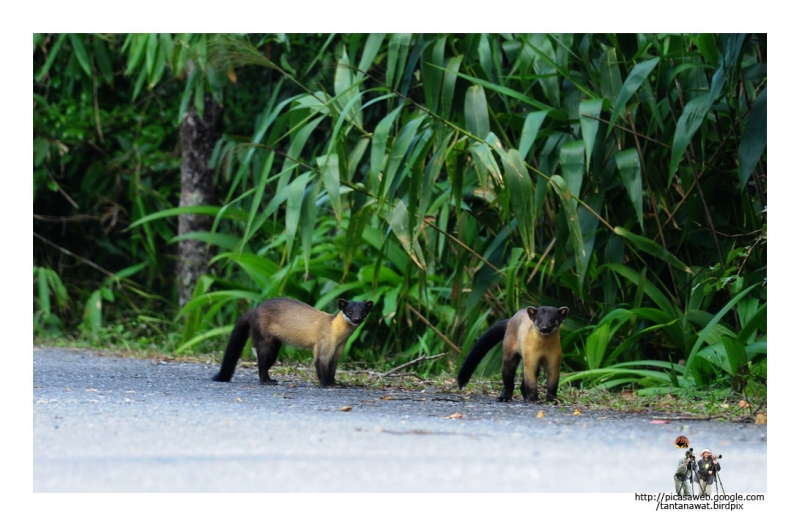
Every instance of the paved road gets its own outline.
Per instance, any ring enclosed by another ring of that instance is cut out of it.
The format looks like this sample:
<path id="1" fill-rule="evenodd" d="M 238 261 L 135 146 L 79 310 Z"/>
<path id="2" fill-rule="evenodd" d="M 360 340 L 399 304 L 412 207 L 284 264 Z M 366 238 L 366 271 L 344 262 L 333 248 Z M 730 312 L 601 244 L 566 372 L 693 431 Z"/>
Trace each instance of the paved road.
<path id="1" fill-rule="evenodd" d="M 455 393 L 378 391 L 358 388 L 322 389 L 313 384 L 278 375 L 279 386 L 259 386 L 255 370 L 238 368 L 231 384 L 209 381 L 217 366 L 98 356 L 91 351 L 33 350 L 33 488 L 35 492 L 351 492 L 672 492 L 672 472 L 682 452 L 672 445 L 677 435 L 688 435 L 693 446 L 723 453 L 721 478 L 727 493 L 766 493 L 767 426 L 702 422 L 650 423 L 659 416 L 587 411 L 576 417 L 571 407 L 514 403 L 500 404 L 482 396 L 467 400 Z M 446 418 L 459 412 L 464 418 Z M 540 409 L 546 417 L 535 418 Z"/>

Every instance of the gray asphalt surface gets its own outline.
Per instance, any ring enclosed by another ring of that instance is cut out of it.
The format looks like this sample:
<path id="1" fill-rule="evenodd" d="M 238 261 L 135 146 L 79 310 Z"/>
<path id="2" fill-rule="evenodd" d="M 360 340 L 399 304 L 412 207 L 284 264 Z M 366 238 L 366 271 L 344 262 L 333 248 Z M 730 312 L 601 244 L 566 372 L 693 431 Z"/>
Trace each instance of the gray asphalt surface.
<path id="1" fill-rule="evenodd" d="M 663 417 L 658 414 L 635 415 L 587 411 L 576 417 L 571 406 L 522 404 L 517 397 L 511 404 L 496 403 L 491 397 L 466 398 L 449 392 L 398 392 L 350 388 L 323 389 L 293 377 L 276 376 L 278 386 L 259 386 L 256 370 L 238 367 L 231 384 L 209 381 L 219 366 L 100 356 L 91 351 L 33 350 L 33 491 L 38 492 L 607 492 L 674 492 L 672 475 L 682 452 L 672 445 L 678 434 L 688 436 L 696 452 L 706 447 L 723 454 L 721 480 L 727 493 L 766 493 L 767 426 L 699 421 L 671 421 L 667 424 L 651 423 Z M 464 418 L 446 418 L 459 412 Z M 535 418 L 540 409 L 546 417 Z"/>

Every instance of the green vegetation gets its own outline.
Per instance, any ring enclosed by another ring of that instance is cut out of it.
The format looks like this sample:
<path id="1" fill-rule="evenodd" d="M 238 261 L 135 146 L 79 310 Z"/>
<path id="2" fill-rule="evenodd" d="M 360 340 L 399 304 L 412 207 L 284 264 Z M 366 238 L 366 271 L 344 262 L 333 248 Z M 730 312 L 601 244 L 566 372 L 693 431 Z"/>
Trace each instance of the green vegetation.
<path id="1" fill-rule="evenodd" d="M 337 297 L 375 300 L 374 313 L 348 344 L 345 361 L 377 372 L 444 351 L 442 359 L 421 361 L 413 370 L 423 378 L 452 374 L 467 349 L 489 324 L 528 304 L 568 306 L 571 312 L 562 334 L 565 353 L 563 389 L 635 390 L 638 396 L 711 393 L 766 397 L 766 37 L 762 35 L 431 35 L 34 35 L 34 321 L 36 338 L 74 338 L 177 355 L 220 351 L 237 317 L 263 299 L 286 294 L 331 312 Z M 181 210 L 179 122 L 189 106 L 201 113 L 209 95 L 224 106 L 224 133 L 211 155 L 219 204 Z M 178 240 L 201 240 L 213 256 L 190 301 L 179 308 L 174 275 Z M 177 215 L 188 212 L 213 216 L 213 230 L 177 235 Z M 498 373 L 500 352 L 492 352 L 478 374 Z M 300 351 L 285 349 L 284 363 L 307 357 Z"/>

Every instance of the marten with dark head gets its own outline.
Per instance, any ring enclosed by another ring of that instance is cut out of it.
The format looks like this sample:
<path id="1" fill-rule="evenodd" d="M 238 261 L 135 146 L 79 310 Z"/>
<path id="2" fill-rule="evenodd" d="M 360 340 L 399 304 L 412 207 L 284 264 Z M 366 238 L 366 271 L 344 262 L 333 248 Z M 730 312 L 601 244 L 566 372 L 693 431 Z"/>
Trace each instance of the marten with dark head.
<path id="1" fill-rule="evenodd" d="M 278 383 L 269 377 L 269 369 L 277 359 L 282 343 L 298 348 L 313 351 L 315 366 L 320 385 L 324 387 L 335 385 L 334 377 L 338 363 L 348 338 L 365 319 L 372 309 L 373 302 L 347 301 L 343 299 L 338 300 L 338 311 L 334 314 L 327 314 L 297 300 L 288 298 L 274 298 L 265 301 L 239 318 L 235 325 L 226 348 L 220 370 L 212 379 L 225 382 L 230 381 L 243 348 L 249 335 L 256 350 L 260 382 L 264 385 Z"/>
<path id="2" fill-rule="evenodd" d="M 524 401 L 538 402 L 537 379 L 542 365 L 547 369 L 547 401 L 555 401 L 559 381 L 562 352 L 560 341 L 560 328 L 569 311 L 567 307 L 558 308 L 542 306 L 538 308 L 530 307 L 520 310 L 511 318 L 498 321 L 477 340 L 464 362 L 458 374 L 458 384 L 460 388 L 465 386 L 480 362 L 497 343 L 503 342 L 502 376 L 504 387 L 497 401 L 510 402 L 513 393 L 516 370 L 521 360 L 523 364 L 523 381 L 520 387 Z"/>

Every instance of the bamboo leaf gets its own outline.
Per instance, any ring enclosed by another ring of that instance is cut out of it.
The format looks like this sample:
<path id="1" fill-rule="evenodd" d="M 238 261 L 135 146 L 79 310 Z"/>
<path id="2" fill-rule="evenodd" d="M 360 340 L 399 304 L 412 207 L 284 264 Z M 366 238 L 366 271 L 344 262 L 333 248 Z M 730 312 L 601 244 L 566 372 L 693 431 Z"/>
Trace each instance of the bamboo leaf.
<path id="1" fill-rule="evenodd" d="M 381 173 L 384 167 L 385 161 L 386 149 L 389 133 L 397 116 L 403 108 L 400 106 L 383 118 L 376 127 L 373 134 L 370 158 L 370 178 L 373 192 L 377 192 L 381 185 Z"/>
<path id="2" fill-rule="evenodd" d="M 76 57 L 81 68 L 90 78 L 93 77 L 90 57 L 87 51 L 81 35 L 74 33 L 70 33 L 69 36 L 71 45 L 72 45 L 74 56 Z"/>
<path id="3" fill-rule="evenodd" d="M 47 269 L 43 267 L 37 267 L 38 274 L 37 279 L 38 290 L 39 306 L 44 313 L 46 320 L 51 316 L 51 307 L 47 275 Z"/>
<path id="4" fill-rule="evenodd" d="M 603 107 L 604 99 L 593 99 L 591 100 L 584 100 L 580 102 L 579 107 L 581 131 L 586 155 L 586 173 L 588 173 L 591 162 L 592 153 L 600 123 L 598 119 L 601 113 Z"/>
<path id="5" fill-rule="evenodd" d="M 323 156 L 317 157 L 316 161 L 322 175 L 322 179 L 330 200 L 336 218 L 337 224 L 341 224 L 342 212 L 340 198 L 340 174 L 339 159 L 337 153 L 333 153 Z"/>
<path id="6" fill-rule="evenodd" d="M 317 180 L 307 188 L 304 196 L 302 205 L 300 226 L 304 265 L 307 277 L 309 275 L 312 244 L 312 240 L 314 232 L 314 225 L 317 217 L 318 207 L 316 202 L 321 182 Z"/>
<path id="7" fill-rule="evenodd" d="M 692 138 L 703 122 L 707 114 L 709 95 L 707 94 L 696 98 L 687 103 L 677 123 L 673 143 L 668 178 L 667 186 L 671 185 L 672 179 L 685 152 Z"/>
<path id="8" fill-rule="evenodd" d="M 355 99 L 355 104 L 350 106 L 350 110 L 345 113 L 348 119 L 360 129 L 362 126 L 361 107 L 359 102 L 361 96 L 353 77 L 353 71 L 350 67 L 349 61 L 346 50 L 343 50 L 342 57 L 337 66 L 334 78 L 334 92 L 336 95 L 335 104 L 341 112 L 347 104 Z"/>
<path id="9" fill-rule="evenodd" d="M 110 58 L 104 42 L 102 38 L 95 36 L 92 39 L 93 50 L 96 63 L 99 70 L 105 81 L 109 86 L 113 86 L 113 71 Z"/>
<path id="10" fill-rule="evenodd" d="M 501 156 L 504 168 L 505 180 L 510 193 L 512 210 L 517 223 L 525 252 L 529 259 L 533 258 L 535 254 L 534 236 L 536 221 L 534 209 L 534 190 L 531 180 L 520 153 L 513 149 Z"/>
<path id="11" fill-rule="evenodd" d="M 618 152 L 614 154 L 616 164 L 618 168 L 629 197 L 633 205 L 642 231 L 644 231 L 643 210 L 643 200 L 642 177 L 640 159 L 637 150 L 632 148 L 624 151 Z"/>
<path id="12" fill-rule="evenodd" d="M 521 135 L 520 137 L 519 152 L 523 159 L 526 158 L 529 151 L 537 135 L 545 117 L 549 114 L 549 110 L 532 112 L 526 116 Z"/>
<path id="13" fill-rule="evenodd" d="M 37 75 L 35 76 L 35 80 L 37 83 L 42 81 L 49 71 L 53 63 L 58 56 L 60 49 L 68 35 L 63 33 L 62 32 L 56 39 L 48 54 L 47 59 Z"/>
<path id="14" fill-rule="evenodd" d="M 481 139 L 485 139 L 490 130 L 489 121 L 489 116 L 485 92 L 481 86 L 471 86 L 467 91 L 465 99 L 465 122 L 467 131 Z"/>
<path id="15" fill-rule="evenodd" d="M 581 189 L 584 176 L 584 163 L 585 159 L 584 150 L 584 145 L 582 141 L 573 141 L 563 145 L 560 150 L 560 161 L 562 169 L 562 175 L 567 184 L 572 195 L 576 197 L 580 196 Z"/>
<path id="16" fill-rule="evenodd" d="M 491 175 L 495 184 L 499 189 L 504 187 L 503 177 L 499 168 L 487 144 L 480 142 L 475 142 L 469 149 L 473 156 L 481 185 L 484 189 L 487 187 L 487 173 Z"/>
<path id="17" fill-rule="evenodd" d="M 757 98 L 749 114 L 742 137 L 739 149 L 739 165 L 741 188 L 743 190 L 753 172 L 765 149 L 767 144 L 767 88 L 766 85 Z"/>
<path id="18" fill-rule="evenodd" d="M 660 59 L 658 57 L 636 64 L 626 79 L 614 104 L 614 109 L 611 115 L 606 135 L 610 135 L 618 118 L 624 111 L 627 103 L 630 99 L 639 89 L 658 63 Z"/>
<path id="19" fill-rule="evenodd" d="M 302 208 L 304 194 L 310 176 L 310 172 L 305 172 L 293 180 L 288 186 L 285 220 L 286 228 L 287 258 L 291 258 L 293 253 L 292 249 L 299 224 Z"/>
<path id="20" fill-rule="evenodd" d="M 442 95 L 442 106 L 441 117 L 446 120 L 450 118 L 452 110 L 452 106 L 457 78 L 458 78 L 457 71 L 458 73 L 464 55 L 459 55 L 448 60 L 444 77 Z"/>
<path id="21" fill-rule="evenodd" d="M 403 201 L 397 200 L 388 217 L 388 222 L 393 232 L 403 248 L 410 258 L 420 269 L 425 270 L 425 262 L 419 249 L 416 239 L 412 238 L 411 232 L 409 228 L 409 217 L 407 207 Z"/>
<path id="22" fill-rule="evenodd" d="M 444 48 L 447 38 L 442 37 L 435 41 L 428 43 L 423 53 L 423 57 L 421 65 L 421 80 L 424 90 L 426 106 L 434 114 L 438 113 L 439 104 L 442 87 L 442 83 L 444 60 Z"/>
<path id="23" fill-rule="evenodd" d="M 355 82 L 357 83 L 361 81 L 373 63 L 380 50 L 385 34 L 379 33 L 370 33 L 367 38 L 361 58 L 358 66 L 358 70 L 355 75 Z"/>
<path id="24" fill-rule="evenodd" d="M 576 270 L 582 284 L 585 269 L 583 263 L 586 253 L 583 241 L 579 218 L 577 214 L 577 202 L 573 198 L 573 193 L 565 180 L 561 176 L 555 175 L 551 177 L 550 182 L 560 199 L 562 204 L 562 211 L 565 215 L 566 221 L 568 228 L 571 246 L 573 250 Z"/>
<path id="25" fill-rule="evenodd" d="M 612 47 L 607 49 L 603 55 L 600 62 L 600 90 L 604 98 L 608 99 L 614 107 L 617 105 L 617 101 L 622 87 L 621 77 L 616 49 Z"/>
<path id="26" fill-rule="evenodd" d="M 630 241 L 636 248 L 662 260 L 680 270 L 689 274 L 693 274 L 691 268 L 682 262 L 662 246 L 648 238 L 634 234 L 622 227 L 615 227 L 614 232 L 618 235 Z"/>
<path id="27" fill-rule="evenodd" d="M 686 369 L 691 372 L 698 384 L 700 379 L 696 377 L 696 372 L 692 367 L 695 358 L 702 345 L 705 343 L 708 336 L 715 328 L 725 314 L 752 290 L 760 284 L 754 284 L 744 290 L 738 294 L 727 303 L 712 319 L 704 328 L 699 335 L 689 355 L 686 360 Z"/>

